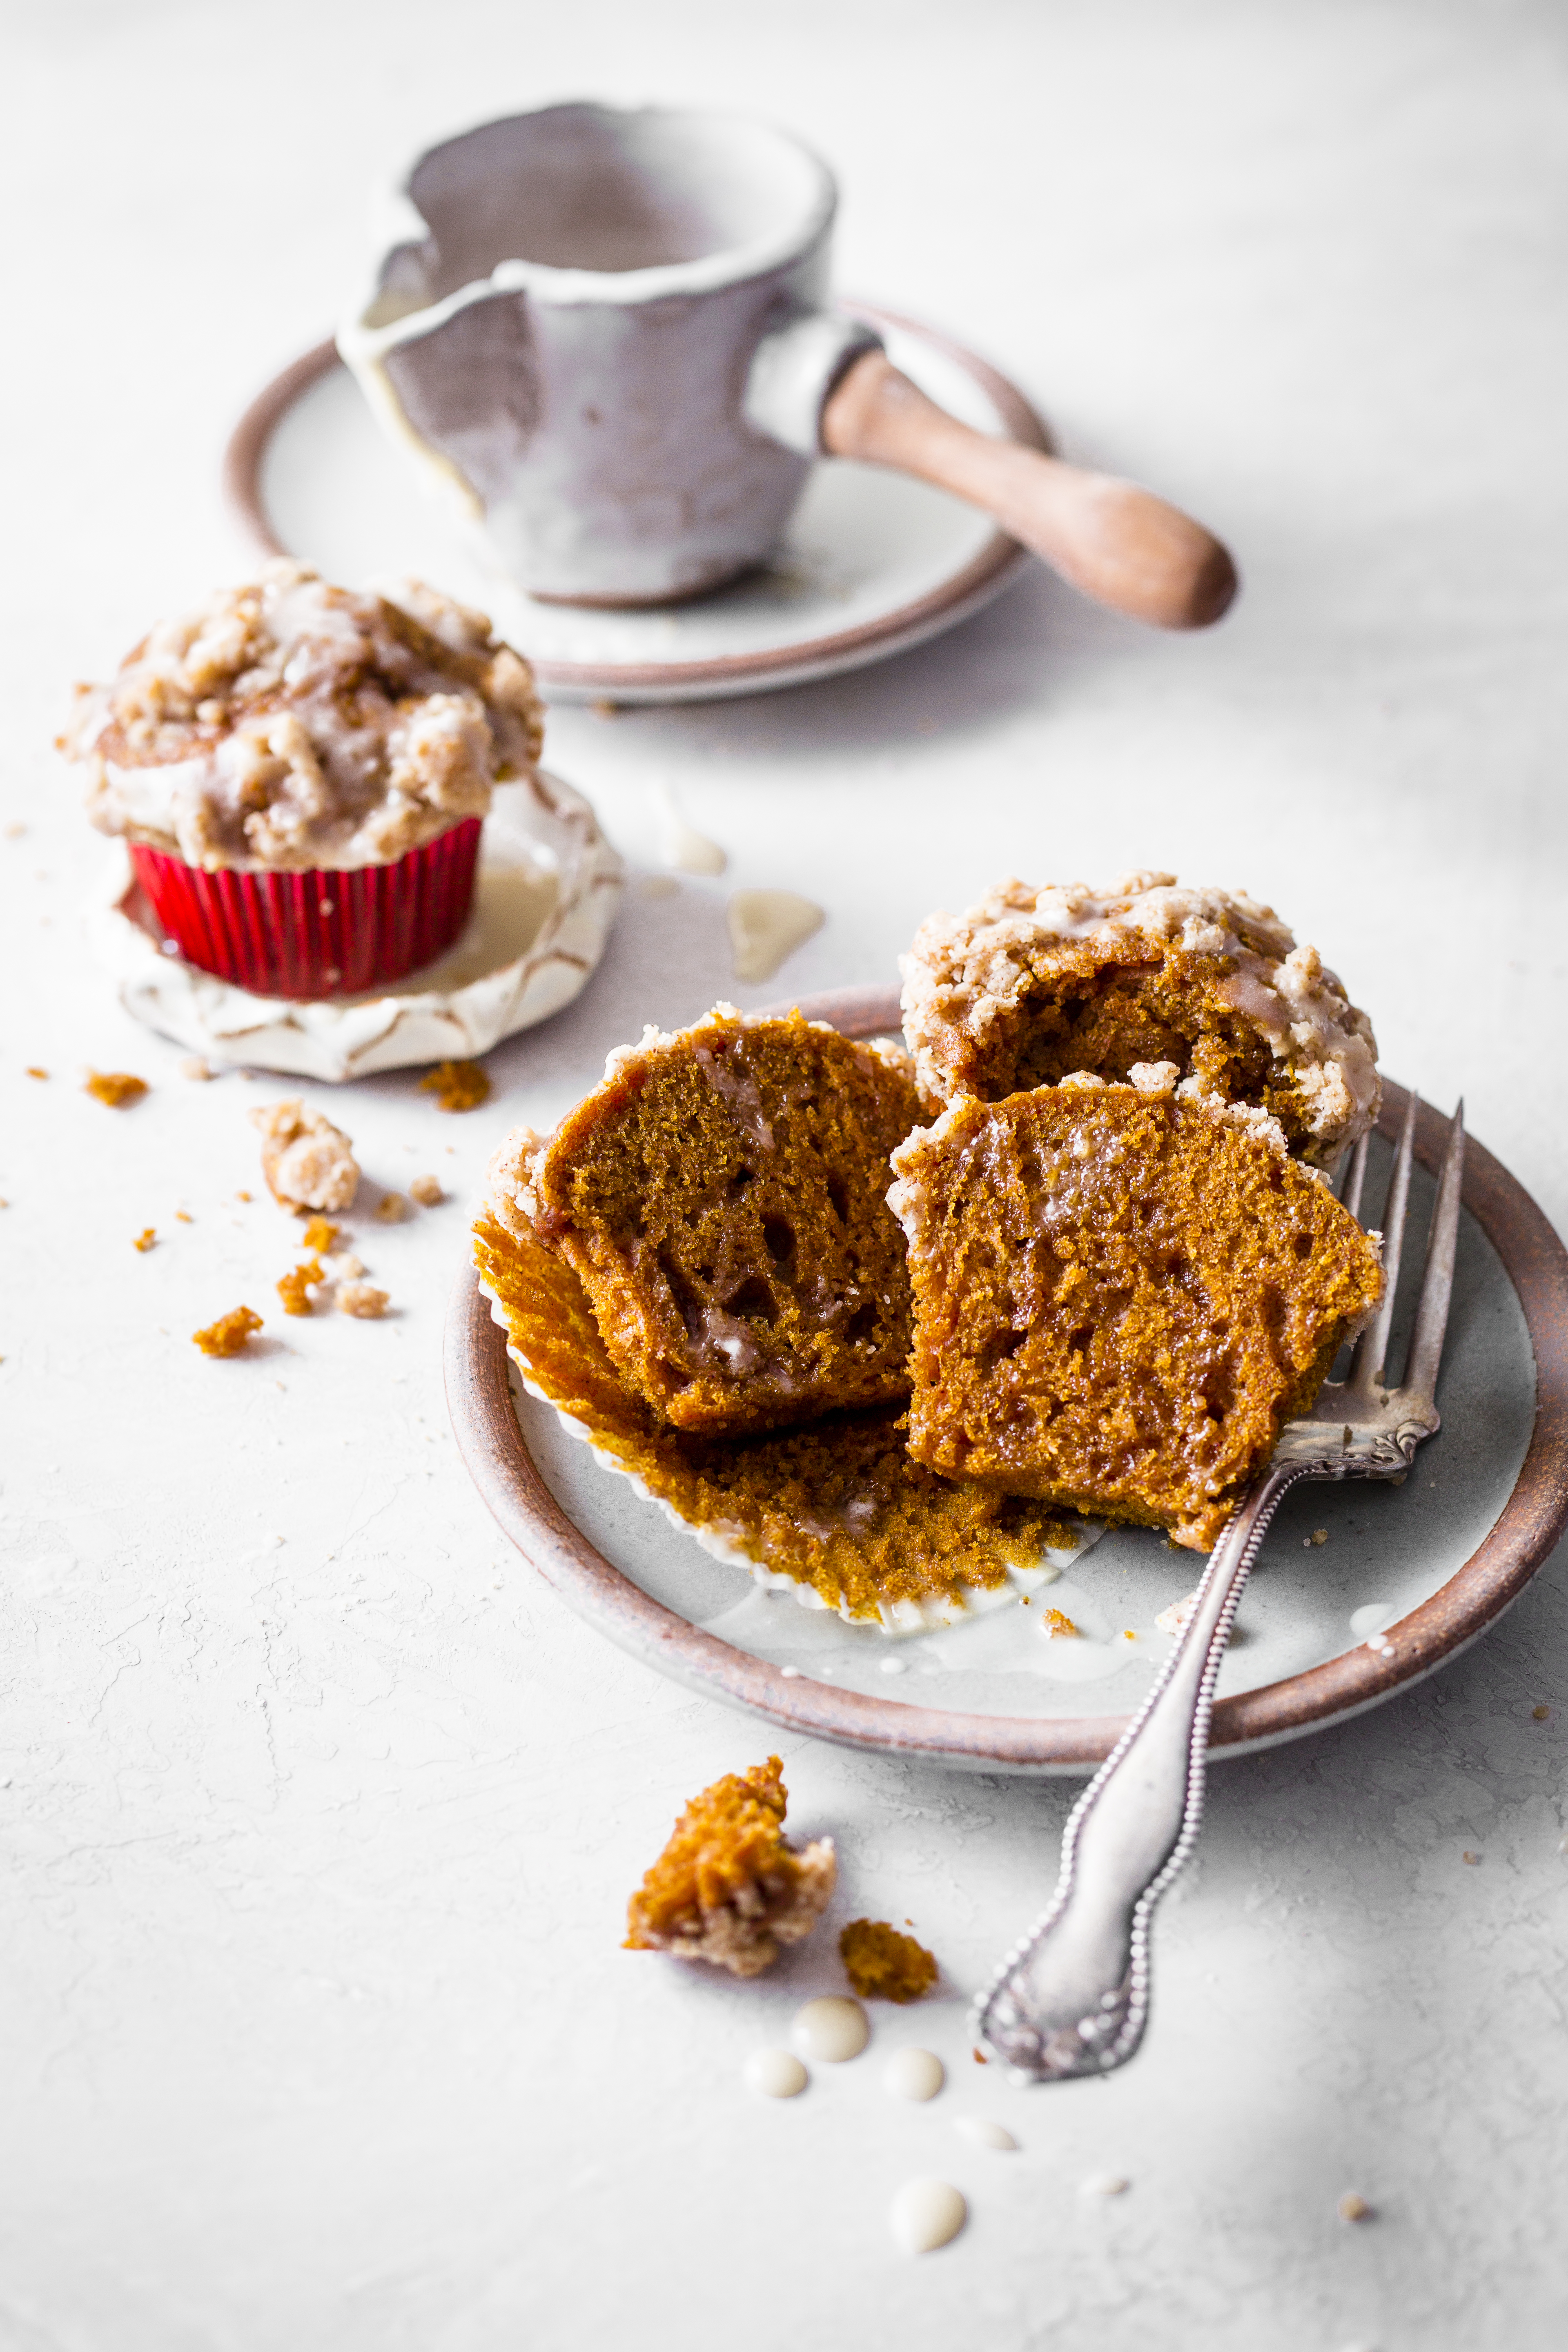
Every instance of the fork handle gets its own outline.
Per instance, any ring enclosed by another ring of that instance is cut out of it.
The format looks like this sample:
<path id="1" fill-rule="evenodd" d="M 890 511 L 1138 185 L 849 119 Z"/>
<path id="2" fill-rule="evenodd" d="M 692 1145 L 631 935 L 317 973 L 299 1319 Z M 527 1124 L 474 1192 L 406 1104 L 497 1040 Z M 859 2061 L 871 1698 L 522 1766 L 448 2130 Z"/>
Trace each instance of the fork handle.
<path id="1" fill-rule="evenodd" d="M 1280 1497 L 1309 1468 L 1304 1463 L 1274 1465 L 1245 1496 L 1219 1538 L 1197 1592 L 1192 1616 L 1126 1731 L 1072 1811 L 1064 1831 L 1058 1884 L 1046 1915 L 1006 1960 L 973 2013 L 976 2037 L 1021 2076 L 1040 2081 L 1100 2074 L 1124 2063 L 1135 2051 L 1146 2023 L 1149 1991 L 1149 1924 L 1154 1903 L 1178 1873 L 1194 1841 L 1201 1816 L 1214 1687 L 1244 1585 Z"/>

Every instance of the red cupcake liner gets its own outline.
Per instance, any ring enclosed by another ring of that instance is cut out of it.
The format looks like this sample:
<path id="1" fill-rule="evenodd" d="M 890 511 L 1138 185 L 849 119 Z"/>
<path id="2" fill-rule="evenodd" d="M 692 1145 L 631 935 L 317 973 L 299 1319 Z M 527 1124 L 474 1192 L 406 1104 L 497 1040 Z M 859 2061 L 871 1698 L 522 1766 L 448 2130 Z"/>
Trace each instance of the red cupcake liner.
<path id="1" fill-rule="evenodd" d="M 471 816 L 393 863 L 346 869 L 205 871 L 142 844 L 130 847 L 135 873 L 168 940 L 185 961 L 256 994 L 301 1000 L 353 995 L 396 982 L 441 955 L 461 934 L 471 904 L 482 820 Z"/>

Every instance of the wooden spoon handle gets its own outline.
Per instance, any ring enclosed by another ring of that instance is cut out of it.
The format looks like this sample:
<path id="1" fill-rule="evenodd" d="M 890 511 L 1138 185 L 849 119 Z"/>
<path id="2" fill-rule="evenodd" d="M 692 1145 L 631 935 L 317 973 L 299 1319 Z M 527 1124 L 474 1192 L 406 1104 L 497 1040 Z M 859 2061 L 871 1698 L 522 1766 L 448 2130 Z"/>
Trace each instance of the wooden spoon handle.
<path id="1" fill-rule="evenodd" d="M 896 467 L 940 487 L 994 516 L 1002 527 L 1092 600 L 1128 616 L 1167 628 L 1197 628 L 1216 621 L 1231 604 L 1238 584 L 1234 562 L 1225 547 L 1199 523 L 1134 483 L 1073 467 L 1041 452 L 977 433 L 934 404 L 878 350 L 855 359 L 824 404 L 822 445 L 831 454 Z"/>

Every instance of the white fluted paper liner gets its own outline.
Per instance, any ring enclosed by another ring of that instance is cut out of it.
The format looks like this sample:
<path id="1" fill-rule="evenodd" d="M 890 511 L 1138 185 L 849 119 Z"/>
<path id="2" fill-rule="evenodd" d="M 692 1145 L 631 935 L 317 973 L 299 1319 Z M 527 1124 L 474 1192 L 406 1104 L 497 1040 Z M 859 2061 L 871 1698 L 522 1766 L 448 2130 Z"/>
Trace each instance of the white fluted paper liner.
<path id="1" fill-rule="evenodd" d="M 91 920 L 95 947 L 126 1009 L 146 1024 L 217 1064 L 240 1065 L 334 1082 L 445 1059 L 472 1058 L 563 1009 L 579 993 L 601 958 L 619 902 L 623 866 L 583 794 L 543 772 L 524 782 L 498 787 L 484 831 L 473 915 L 462 937 L 440 961 L 392 987 L 353 998 L 299 1002 L 256 996 L 163 951 L 125 860 Z"/>
<path id="2" fill-rule="evenodd" d="M 813 1585 L 752 1559 L 736 1539 L 742 1530 L 727 1531 L 722 1521 L 694 1527 L 620 1459 L 596 1444 L 590 1427 L 561 1408 L 533 1380 L 530 1365 L 509 1339 L 508 1352 L 528 1393 L 551 1410 L 565 1433 L 584 1444 L 594 1461 L 603 1469 L 627 1479 L 635 1492 L 657 1507 L 672 1526 L 722 1563 L 743 1570 L 756 1584 L 769 1591 L 787 1591 L 805 1610 L 825 1613 L 835 1608 Z M 1070 1549 L 1047 1548 L 1037 1563 L 1027 1569 L 1008 1565 L 1005 1582 L 990 1588 L 962 1584 L 955 1595 L 879 1604 L 877 1622 L 883 1633 L 893 1637 L 922 1634 L 1011 1604 L 1018 1592 L 1031 1593 L 1058 1580 L 1068 1563 L 1078 1561 L 1106 1530 L 1103 1522 L 1083 1521 L 1080 1540 Z M 506 1329 L 505 1311 L 492 1289 L 480 1278 L 480 1291 L 490 1302 L 492 1319 Z M 840 1601 L 836 1612 L 847 1623 L 868 1627 L 875 1621 L 856 1613 Z"/>

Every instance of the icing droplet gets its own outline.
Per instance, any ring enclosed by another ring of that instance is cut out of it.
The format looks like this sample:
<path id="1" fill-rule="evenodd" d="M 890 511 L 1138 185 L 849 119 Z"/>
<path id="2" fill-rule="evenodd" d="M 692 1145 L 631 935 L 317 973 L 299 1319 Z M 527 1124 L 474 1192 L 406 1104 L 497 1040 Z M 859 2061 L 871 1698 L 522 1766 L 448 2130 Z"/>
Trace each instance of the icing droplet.
<path id="1" fill-rule="evenodd" d="M 986 2117 L 966 2116 L 955 2118 L 955 2128 L 974 2144 L 1001 2151 L 1016 2151 L 1019 2145 L 1014 2136 L 1004 2126 Z"/>
<path id="2" fill-rule="evenodd" d="M 907 2047 L 892 2053 L 882 2074 L 883 2087 L 889 2095 L 921 2102 L 931 2099 L 942 2088 L 945 2080 L 945 2071 L 942 2060 L 932 2053 L 918 2047 Z"/>
<path id="3" fill-rule="evenodd" d="M 744 982 L 763 982 L 772 978 L 785 959 L 824 925 L 826 915 L 815 903 L 795 893 L 779 890 L 742 890 L 731 895 L 727 913 L 735 977 Z"/>
<path id="4" fill-rule="evenodd" d="M 1087 2176 L 1080 2185 L 1084 2194 L 1110 2197 L 1121 2195 L 1128 2189 L 1130 2183 L 1126 2178 L 1108 2171 Z"/>
<path id="5" fill-rule="evenodd" d="M 757 2050 L 746 2062 L 744 2075 L 748 2086 L 761 2095 L 776 2098 L 794 2097 L 805 2088 L 809 2079 L 806 2069 L 795 2054 L 784 2048 Z"/>
<path id="6" fill-rule="evenodd" d="M 859 2054 L 869 2039 L 869 2029 L 865 2011 L 858 2000 L 845 1996 L 825 1996 L 806 2002 L 797 2013 L 793 2024 L 793 2038 L 805 2055 L 826 2063 L 843 2063 Z"/>
<path id="7" fill-rule="evenodd" d="M 946 2182 L 931 2179 L 917 2179 L 905 2183 L 893 2199 L 889 2217 L 893 2235 L 902 2251 L 912 2254 L 934 2250 L 950 2242 L 963 2228 L 968 2214 L 963 2193 Z"/>
<path id="8" fill-rule="evenodd" d="M 1350 1630 L 1357 1641 L 1364 1642 L 1384 1632 L 1398 1614 L 1397 1604 L 1379 1601 L 1367 1604 L 1352 1612 L 1349 1621 Z"/>

